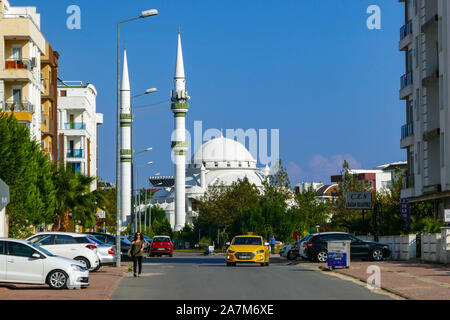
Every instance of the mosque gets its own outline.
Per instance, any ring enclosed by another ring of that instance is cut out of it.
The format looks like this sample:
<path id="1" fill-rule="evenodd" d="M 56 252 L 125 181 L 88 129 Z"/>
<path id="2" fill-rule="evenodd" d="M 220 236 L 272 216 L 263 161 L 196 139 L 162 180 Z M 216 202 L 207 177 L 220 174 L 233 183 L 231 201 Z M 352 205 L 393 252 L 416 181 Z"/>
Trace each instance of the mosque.
<path id="1" fill-rule="evenodd" d="M 185 222 L 192 224 L 192 218 L 198 215 L 196 204 L 206 192 L 209 186 L 224 184 L 228 186 L 240 179 L 248 178 L 249 182 L 261 188 L 265 177 L 268 173 L 268 166 L 263 170 L 257 168 L 257 162 L 250 153 L 241 143 L 224 137 L 220 137 L 209 141 L 204 144 L 196 151 L 187 167 L 185 184 L 186 202 L 185 208 L 186 216 Z M 175 224 L 175 181 L 174 177 L 167 177 L 156 176 L 150 177 L 150 181 L 154 187 L 163 187 L 152 197 L 152 205 L 157 205 L 165 210 L 170 222 L 173 228 Z"/>
<path id="2" fill-rule="evenodd" d="M 179 33 L 176 68 L 174 80 L 174 89 L 172 93 L 172 109 L 175 119 L 175 136 L 172 147 L 175 158 L 175 176 L 154 176 L 149 178 L 152 185 L 162 189 L 153 196 L 151 202 L 152 207 L 156 205 L 166 211 L 166 215 L 174 231 L 178 231 L 187 223 L 192 225 L 192 219 L 198 215 L 197 204 L 210 186 L 223 184 L 228 186 L 240 179 L 248 178 L 249 182 L 261 188 L 265 177 L 269 174 L 269 168 L 261 169 L 257 168 L 257 162 L 246 148 L 239 142 L 222 136 L 208 141 L 197 150 L 188 165 L 185 156 L 188 149 L 188 144 L 185 140 L 185 118 L 190 105 L 186 102 L 190 99 L 185 87 L 186 83 L 184 71 L 184 65 L 181 46 L 181 38 Z"/>

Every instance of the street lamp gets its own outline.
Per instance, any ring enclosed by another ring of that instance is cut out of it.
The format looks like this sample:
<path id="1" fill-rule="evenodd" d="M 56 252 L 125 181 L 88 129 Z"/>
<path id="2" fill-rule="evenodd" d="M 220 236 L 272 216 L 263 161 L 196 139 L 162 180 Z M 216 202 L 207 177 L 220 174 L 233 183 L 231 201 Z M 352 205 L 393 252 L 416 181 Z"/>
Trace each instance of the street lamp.
<path id="1" fill-rule="evenodd" d="M 154 9 L 142 11 L 140 16 L 134 18 L 121 21 L 117 22 L 117 114 L 116 155 L 116 193 L 117 191 L 116 200 L 116 241 L 117 255 L 116 266 L 120 268 L 121 258 L 121 254 L 120 231 L 122 226 L 121 219 L 121 203 L 120 199 L 121 191 L 121 181 L 120 176 L 121 172 L 120 167 L 120 103 L 120 25 L 124 23 L 139 19 L 144 18 L 150 17 L 158 14 L 158 10 Z"/>
<path id="2" fill-rule="evenodd" d="M 141 204 L 141 195 L 139 191 L 138 203 L 139 205 L 138 217 L 139 215 L 139 232 L 142 232 L 142 223 L 140 206 Z M 150 162 L 148 162 L 144 165 L 140 166 L 136 166 L 137 182 L 138 188 L 139 186 L 139 169 L 140 167 L 144 167 L 150 165 L 154 164 L 153 163 L 151 160 Z M 135 230 L 137 230 L 137 221 L 135 212 L 135 208 L 133 208 L 135 216 Z M 146 215 L 146 212 L 145 213 Z"/>
<path id="3" fill-rule="evenodd" d="M 159 91 L 155 88 L 150 88 L 152 89 L 147 89 L 145 92 L 131 97 L 131 99 L 132 99 L 148 94 L 153 93 Z"/>
<path id="4" fill-rule="evenodd" d="M 132 196 L 133 194 L 132 203 L 132 233 L 135 233 L 137 229 L 137 220 L 135 207 L 136 207 L 137 200 L 137 196 L 136 191 L 137 191 L 136 186 L 137 177 L 136 177 L 138 169 L 135 162 L 136 160 L 136 155 L 137 155 L 153 150 L 151 146 L 148 148 L 143 150 L 136 153 L 133 152 L 132 159 Z"/>

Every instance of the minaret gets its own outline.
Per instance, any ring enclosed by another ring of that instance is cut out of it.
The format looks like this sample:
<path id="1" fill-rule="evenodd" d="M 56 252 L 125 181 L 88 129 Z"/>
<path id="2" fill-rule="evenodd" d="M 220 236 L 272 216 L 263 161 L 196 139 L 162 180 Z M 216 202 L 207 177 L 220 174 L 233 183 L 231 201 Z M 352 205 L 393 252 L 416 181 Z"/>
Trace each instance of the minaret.
<path id="1" fill-rule="evenodd" d="M 131 166 L 132 162 L 131 129 L 133 118 L 131 111 L 131 106 L 130 85 L 128 67 L 126 49 L 124 52 L 124 59 L 121 89 L 121 122 L 120 126 L 121 132 L 121 148 L 120 152 L 121 158 L 121 203 L 122 221 L 126 222 L 128 217 L 131 217 L 132 181 L 132 170 Z"/>
<path id="2" fill-rule="evenodd" d="M 184 227 L 186 219 L 186 209 L 185 192 L 186 152 L 189 146 L 186 140 L 185 129 L 185 119 L 190 105 L 186 102 L 190 99 L 186 90 L 186 83 L 182 50 L 180 31 L 178 31 L 178 43 L 176 65 L 174 80 L 174 88 L 171 99 L 172 100 L 171 109 L 174 114 L 175 122 L 175 131 L 172 143 L 173 157 L 175 164 L 175 223 L 174 230 L 179 231 Z"/>

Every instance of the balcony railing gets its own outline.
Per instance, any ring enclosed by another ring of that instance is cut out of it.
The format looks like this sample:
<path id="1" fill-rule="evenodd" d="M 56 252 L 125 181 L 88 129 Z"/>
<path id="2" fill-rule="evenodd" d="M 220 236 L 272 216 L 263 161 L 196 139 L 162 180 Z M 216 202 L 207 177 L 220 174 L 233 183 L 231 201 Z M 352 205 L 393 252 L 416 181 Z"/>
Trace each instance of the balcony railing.
<path id="1" fill-rule="evenodd" d="M 23 101 L 21 102 L 12 102 L 14 103 L 8 102 L 4 103 L 0 103 L 0 109 L 4 112 L 17 112 L 15 113 L 21 112 L 25 112 L 34 113 L 34 105 L 27 101 Z"/>
<path id="2" fill-rule="evenodd" d="M 15 60 L 11 59 L 7 59 L 6 61 L 5 59 L 5 69 L 8 70 L 21 70 L 25 69 L 27 70 L 31 70 L 31 60 L 25 59 Z"/>
<path id="3" fill-rule="evenodd" d="M 67 152 L 67 157 L 70 158 L 83 158 L 84 153 L 82 149 L 69 149 Z"/>
<path id="4" fill-rule="evenodd" d="M 409 72 L 407 73 L 401 77 L 401 89 L 403 89 L 407 86 L 412 84 L 413 82 L 413 76 L 412 72 Z"/>
<path id="5" fill-rule="evenodd" d="M 86 128 L 86 124 L 84 123 L 66 123 L 65 125 L 65 129 L 68 130 L 85 130 Z"/>
<path id="6" fill-rule="evenodd" d="M 412 136 L 414 133 L 413 127 L 413 123 L 409 123 L 403 126 L 402 125 L 401 132 L 401 139 L 403 139 L 407 137 Z"/>
<path id="7" fill-rule="evenodd" d="M 402 40 L 408 35 L 412 33 L 412 21 L 409 21 L 408 23 L 401 27 L 400 32 L 400 40 Z"/>

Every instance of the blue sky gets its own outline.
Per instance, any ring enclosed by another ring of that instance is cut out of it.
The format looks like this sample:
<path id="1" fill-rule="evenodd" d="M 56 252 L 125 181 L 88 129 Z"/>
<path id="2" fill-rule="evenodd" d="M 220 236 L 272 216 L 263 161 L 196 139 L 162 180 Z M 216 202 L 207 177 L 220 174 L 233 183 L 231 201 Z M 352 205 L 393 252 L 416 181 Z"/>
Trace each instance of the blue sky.
<path id="1" fill-rule="evenodd" d="M 158 16 L 122 25 L 121 36 L 127 47 L 133 95 L 156 86 L 160 92 L 135 100 L 135 150 L 139 151 L 151 146 L 154 150 L 137 157 L 142 187 L 145 178 L 156 173 L 172 175 L 174 170 L 170 155 L 170 136 L 173 129 L 173 118 L 168 101 L 172 87 L 176 52 L 177 30 L 181 26 L 186 74 L 191 108 L 187 116 L 187 129 L 193 132 L 194 121 L 203 121 L 203 128 L 234 129 L 280 129 L 280 157 L 288 168 L 292 184 L 311 180 L 328 182 L 331 174 L 338 173 L 345 158 L 356 168 L 372 168 L 381 164 L 406 159 L 405 152 L 399 148 L 400 128 L 406 121 L 404 104 L 398 98 L 399 80 L 404 71 L 404 57 L 398 50 L 399 32 L 403 19 L 403 4 L 390 0 L 328 0 L 318 1 L 296 0 L 164 0 L 144 1 L 10 0 L 13 6 L 37 6 L 41 17 L 42 31 L 55 50 L 60 52 L 60 79 L 92 82 L 98 88 L 97 112 L 104 113 L 104 123 L 99 129 L 99 176 L 105 180 L 115 182 L 116 82 L 116 22 L 139 15 L 142 10 L 155 8 L 160 11 Z M 68 30 L 66 8 L 73 3 L 81 7 L 82 30 Z M 381 30 L 369 30 L 366 26 L 368 5 L 378 5 L 381 9 Z M 155 162 L 151 167 L 143 166 L 148 161 Z M 160 105 L 144 107 L 163 101 Z"/>

